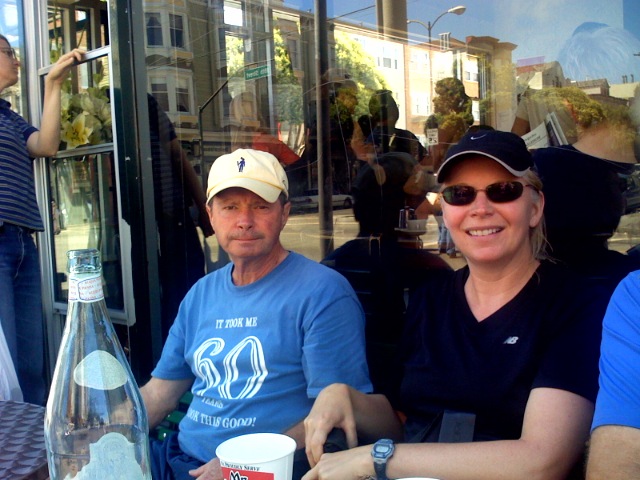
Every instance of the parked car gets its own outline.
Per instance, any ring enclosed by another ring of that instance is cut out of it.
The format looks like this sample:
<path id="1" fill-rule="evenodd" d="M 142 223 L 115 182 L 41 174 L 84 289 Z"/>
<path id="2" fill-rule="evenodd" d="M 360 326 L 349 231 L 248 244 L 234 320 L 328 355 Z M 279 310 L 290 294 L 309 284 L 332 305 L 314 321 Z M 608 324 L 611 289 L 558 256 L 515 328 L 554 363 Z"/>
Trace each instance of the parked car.
<path id="1" fill-rule="evenodd" d="M 636 167 L 632 173 L 626 177 L 626 188 L 623 194 L 625 202 L 625 208 L 624 213 L 627 214 L 633 213 L 640 210 L 640 168 Z"/>
<path id="2" fill-rule="evenodd" d="M 319 206 L 319 194 L 318 189 L 311 189 L 305 191 L 302 195 L 289 198 L 292 206 L 292 211 L 300 212 L 313 211 L 317 211 Z M 351 195 L 334 193 L 332 197 L 332 205 L 334 209 L 347 209 L 352 208 L 353 202 Z"/>

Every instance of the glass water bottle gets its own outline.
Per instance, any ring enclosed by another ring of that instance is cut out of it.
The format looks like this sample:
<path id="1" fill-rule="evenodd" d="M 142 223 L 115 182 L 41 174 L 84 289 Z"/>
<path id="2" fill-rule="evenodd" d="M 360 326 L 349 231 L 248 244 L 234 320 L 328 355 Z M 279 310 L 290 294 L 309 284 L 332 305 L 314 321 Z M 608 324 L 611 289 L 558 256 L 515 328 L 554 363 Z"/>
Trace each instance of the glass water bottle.
<path id="1" fill-rule="evenodd" d="M 66 323 L 54 373 L 45 416 L 45 438 L 51 480 L 143 480 L 151 480 L 148 439 L 148 420 L 140 392 L 108 315 L 103 293 L 100 256 L 96 249 L 68 251 L 69 296 Z"/>

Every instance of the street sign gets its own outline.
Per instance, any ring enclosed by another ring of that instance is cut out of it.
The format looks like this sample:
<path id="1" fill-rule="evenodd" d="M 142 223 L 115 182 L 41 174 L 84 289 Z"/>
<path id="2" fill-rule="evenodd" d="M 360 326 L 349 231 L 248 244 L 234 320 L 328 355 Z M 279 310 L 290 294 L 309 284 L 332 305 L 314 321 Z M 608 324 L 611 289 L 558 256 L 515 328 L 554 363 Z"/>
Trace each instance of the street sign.
<path id="1" fill-rule="evenodd" d="M 245 80 L 253 80 L 266 77 L 270 75 L 270 65 L 264 65 L 254 68 L 245 70 Z"/>
<path id="2" fill-rule="evenodd" d="M 427 146 L 439 144 L 438 143 L 438 129 L 436 128 L 428 128 L 426 133 L 427 141 Z"/>

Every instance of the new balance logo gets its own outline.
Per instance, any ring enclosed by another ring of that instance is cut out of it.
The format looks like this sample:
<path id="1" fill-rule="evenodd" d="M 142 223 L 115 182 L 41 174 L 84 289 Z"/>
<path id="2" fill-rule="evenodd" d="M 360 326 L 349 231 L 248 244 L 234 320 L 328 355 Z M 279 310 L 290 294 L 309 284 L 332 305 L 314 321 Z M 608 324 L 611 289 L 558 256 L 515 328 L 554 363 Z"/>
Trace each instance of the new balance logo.
<path id="1" fill-rule="evenodd" d="M 516 344 L 518 342 L 519 338 L 518 336 L 509 336 L 503 343 L 503 344 L 512 345 Z"/>

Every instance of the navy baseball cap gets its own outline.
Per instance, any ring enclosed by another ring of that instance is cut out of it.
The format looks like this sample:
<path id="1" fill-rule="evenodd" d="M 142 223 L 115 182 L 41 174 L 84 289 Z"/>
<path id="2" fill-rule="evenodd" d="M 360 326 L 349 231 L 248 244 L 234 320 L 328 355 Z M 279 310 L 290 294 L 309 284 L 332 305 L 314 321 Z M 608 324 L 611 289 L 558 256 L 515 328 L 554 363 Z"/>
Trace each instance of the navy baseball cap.
<path id="1" fill-rule="evenodd" d="M 457 144 L 450 147 L 437 173 L 437 182 L 442 183 L 456 162 L 466 157 L 474 155 L 484 156 L 493 159 L 515 176 L 520 177 L 526 174 L 533 166 L 532 157 L 523 139 L 514 133 L 494 130 L 478 130 L 464 135 Z"/>

